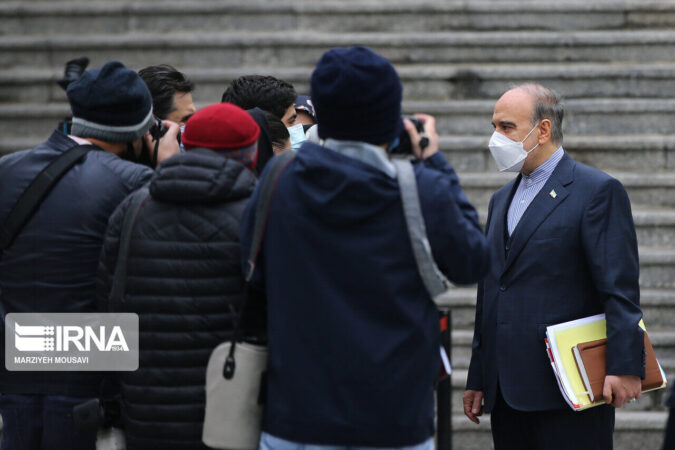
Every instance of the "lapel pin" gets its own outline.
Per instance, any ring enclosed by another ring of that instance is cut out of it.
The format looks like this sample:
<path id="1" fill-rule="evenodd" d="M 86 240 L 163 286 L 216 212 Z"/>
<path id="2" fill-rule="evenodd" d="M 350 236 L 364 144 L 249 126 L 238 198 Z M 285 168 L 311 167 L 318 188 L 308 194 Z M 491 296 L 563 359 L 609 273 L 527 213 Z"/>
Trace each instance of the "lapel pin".
<path id="1" fill-rule="evenodd" d="M 556 194 L 555 190 L 551 190 L 550 195 L 551 197 L 555 199 L 557 196 L 557 192 Z"/>

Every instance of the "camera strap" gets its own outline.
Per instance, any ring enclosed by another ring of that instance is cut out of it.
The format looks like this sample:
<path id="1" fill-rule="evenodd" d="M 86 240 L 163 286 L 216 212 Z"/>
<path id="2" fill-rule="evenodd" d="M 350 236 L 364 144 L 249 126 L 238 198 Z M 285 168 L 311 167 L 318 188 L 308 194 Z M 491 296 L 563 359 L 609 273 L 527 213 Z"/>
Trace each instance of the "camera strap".
<path id="1" fill-rule="evenodd" d="M 409 160 L 391 160 L 396 167 L 399 186 L 408 233 L 411 241 L 413 253 L 416 261 L 419 273 L 428 292 L 434 298 L 448 290 L 451 284 L 439 269 L 433 258 L 430 244 L 428 239 L 419 199 L 417 184 L 413 167 Z"/>
<path id="2" fill-rule="evenodd" d="M 98 147 L 90 144 L 75 146 L 67 150 L 46 166 L 33 180 L 28 187 L 19 197 L 0 228 L 0 258 L 3 251 L 10 246 L 18 234 L 32 216 L 54 186 L 88 151 L 98 149 Z"/>

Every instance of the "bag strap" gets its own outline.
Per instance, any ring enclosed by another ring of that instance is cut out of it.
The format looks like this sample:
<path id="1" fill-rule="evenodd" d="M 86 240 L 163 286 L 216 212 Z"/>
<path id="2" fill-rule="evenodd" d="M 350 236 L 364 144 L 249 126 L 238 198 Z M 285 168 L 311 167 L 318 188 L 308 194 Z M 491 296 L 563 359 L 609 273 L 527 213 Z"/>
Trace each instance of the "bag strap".
<path id="1" fill-rule="evenodd" d="M 249 282 L 254 274 L 256 261 L 260 251 L 269 215 L 272 197 L 278 183 L 282 174 L 295 156 L 295 151 L 286 151 L 279 155 L 270 162 L 271 167 L 262 185 L 259 200 L 256 207 L 256 213 L 251 245 L 247 261 L 247 272 L 244 279 Z"/>
<path id="2" fill-rule="evenodd" d="M 132 232 L 138 216 L 149 195 L 149 191 L 146 186 L 133 193 L 129 206 L 124 216 L 120 237 L 118 254 L 111 289 L 109 296 L 109 309 L 116 310 L 116 306 L 122 303 L 126 288 L 128 259 Z"/>
<path id="3" fill-rule="evenodd" d="M 99 148 L 93 145 L 87 144 L 74 146 L 64 152 L 51 162 L 33 179 L 28 187 L 19 197 L 0 228 L 0 254 L 11 245 L 17 235 L 37 209 L 57 182 L 90 150 Z"/>
<path id="4" fill-rule="evenodd" d="M 434 298 L 445 291 L 450 287 L 450 283 L 438 268 L 433 258 L 420 205 L 416 179 L 412 164 L 407 160 L 394 160 L 393 161 L 397 171 L 397 176 L 407 228 L 419 273 L 429 294 Z"/>
<path id="5" fill-rule="evenodd" d="M 282 174 L 295 157 L 295 151 L 286 151 L 270 160 L 268 172 L 260 188 L 260 194 L 255 212 L 255 220 L 254 224 L 251 244 L 247 260 L 247 269 L 245 274 L 245 281 L 249 284 L 255 271 L 256 261 L 261 249 L 271 205 L 271 200 Z M 226 379 L 230 379 L 234 376 L 235 366 L 234 353 L 237 341 L 239 337 L 242 319 L 248 302 L 248 295 L 246 295 L 240 309 L 232 335 L 230 350 L 223 369 L 223 375 Z"/>

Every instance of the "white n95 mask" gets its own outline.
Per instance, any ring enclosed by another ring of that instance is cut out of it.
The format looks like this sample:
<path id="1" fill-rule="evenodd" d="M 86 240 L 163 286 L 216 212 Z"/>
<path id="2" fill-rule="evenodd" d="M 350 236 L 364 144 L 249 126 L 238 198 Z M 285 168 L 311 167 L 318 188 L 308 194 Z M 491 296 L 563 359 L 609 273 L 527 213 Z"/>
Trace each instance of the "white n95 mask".
<path id="1" fill-rule="evenodd" d="M 532 148 L 528 150 L 524 150 L 523 143 L 536 128 L 539 124 L 538 121 L 523 140 L 519 142 L 512 140 L 496 131 L 493 133 L 489 142 L 489 149 L 495 161 L 500 172 L 519 172 L 522 168 L 527 155 L 532 151 L 538 147 L 538 143 Z"/>
<path id="2" fill-rule="evenodd" d="M 290 140 L 292 149 L 293 150 L 297 151 L 300 147 L 303 142 L 307 140 L 304 129 L 302 124 L 298 124 L 287 128 L 290 136 Z"/>

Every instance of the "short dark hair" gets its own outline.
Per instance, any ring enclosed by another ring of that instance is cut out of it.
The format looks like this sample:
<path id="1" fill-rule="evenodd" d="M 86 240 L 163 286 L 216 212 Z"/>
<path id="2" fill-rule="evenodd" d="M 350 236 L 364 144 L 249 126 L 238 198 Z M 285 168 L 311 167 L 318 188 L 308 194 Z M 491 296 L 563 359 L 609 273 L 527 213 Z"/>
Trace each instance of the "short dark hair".
<path id="1" fill-rule="evenodd" d="M 540 84 L 534 83 L 526 83 L 515 87 L 515 88 L 524 90 L 531 95 L 534 100 L 534 106 L 531 118 L 532 126 L 544 119 L 551 120 L 551 141 L 558 145 L 562 145 L 563 137 L 562 124 L 564 116 L 564 107 L 561 96 L 555 91 Z"/>
<path id="2" fill-rule="evenodd" d="M 266 119 L 268 123 L 270 134 L 270 140 L 273 146 L 282 147 L 282 148 L 286 145 L 286 141 L 290 138 L 290 135 L 287 128 L 283 122 L 274 114 L 268 111 L 263 111 Z"/>
<path id="3" fill-rule="evenodd" d="M 292 84 L 271 76 L 252 75 L 248 75 L 237 78 L 230 83 L 223 94 L 221 101 L 232 103 L 246 110 L 258 107 L 273 114 L 281 119 L 289 107 L 295 103 L 297 94 Z"/>
<path id="4" fill-rule="evenodd" d="M 165 119 L 175 108 L 173 98 L 175 93 L 189 93 L 193 91 L 195 85 L 185 75 L 170 65 L 166 64 L 151 66 L 143 68 L 138 72 L 150 91 L 152 98 L 154 115 L 160 119 Z"/>

